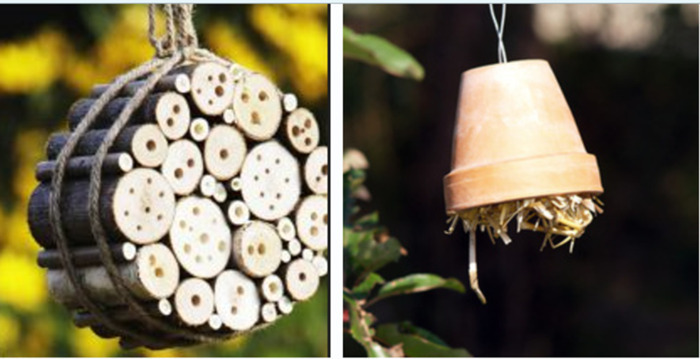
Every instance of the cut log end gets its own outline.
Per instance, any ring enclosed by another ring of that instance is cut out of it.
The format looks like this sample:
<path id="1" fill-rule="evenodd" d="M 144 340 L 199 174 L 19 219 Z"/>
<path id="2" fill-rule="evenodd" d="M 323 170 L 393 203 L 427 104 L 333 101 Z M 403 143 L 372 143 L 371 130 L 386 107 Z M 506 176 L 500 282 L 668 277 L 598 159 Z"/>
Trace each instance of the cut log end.
<path id="1" fill-rule="evenodd" d="M 261 316 L 264 322 L 270 323 L 274 321 L 278 318 L 277 309 L 275 303 L 267 303 L 262 306 L 261 311 Z"/>
<path id="2" fill-rule="evenodd" d="M 298 105 L 298 101 L 296 96 L 294 94 L 288 93 L 290 94 L 285 94 L 283 97 L 283 102 L 284 110 L 287 112 L 291 112 L 297 109 Z"/>
<path id="3" fill-rule="evenodd" d="M 320 146 L 311 152 L 311 153 L 308 157 L 304 166 L 304 175 L 306 184 L 311 191 L 317 194 L 327 194 L 328 190 L 328 150 L 326 146 Z"/>
<path id="4" fill-rule="evenodd" d="M 233 191 L 237 192 L 241 191 L 242 187 L 242 185 L 240 177 L 236 177 L 230 180 L 230 187 Z"/>
<path id="5" fill-rule="evenodd" d="M 286 217 L 280 219 L 277 223 L 277 231 L 280 237 L 281 238 L 286 241 L 289 241 L 295 238 L 296 234 L 296 230 L 294 224 L 290 218 Z"/>
<path id="6" fill-rule="evenodd" d="M 170 231 L 170 239 L 173 250 L 182 267 L 191 274 L 203 278 L 212 278 L 224 269 L 229 260 L 231 251 L 231 232 L 221 209 L 210 199 L 195 197 L 187 197 L 179 201 L 176 207 L 174 223 Z"/>
<path id="7" fill-rule="evenodd" d="M 282 112 L 282 107 L 276 86 L 263 76 L 258 74 L 252 74 L 242 79 L 240 84 L 236 87 L 233 102 L 233 108 L 235 113 L 236 123 L 249 138 L 258 141 L 262 141 L 270 139 L 277 131 L 281 122 Z"/>
<path id="8" fill-rule="evenodd" d="M 184 96 L 173 92 L 169 92 L 159 96 L 155 109 L 155 118 L 165 137 L 171 140 L 177 140 L 183 137 L 187 132 L 190 125 L 191 113 L 188 103 Z"/>
<path id="9" fill-rule="evenodd" d="M 239 131 L 232 127 L 224 125 L 219 125 L 212 128 L 206 141 L 204 147 L 204 159 L 206 167 L 209 173 L 217 179 L 222 181 L 229 180 L 240 171 L 242 165 L 246 155 L 247 149 L 244 137 Z"/>
<path id="10" fill-rule="evenodd" d="M 270 302 L 275 302 L 281 299 L 284 293 L 284 285 L 280 277 L 276 275 L 272 274 L 264 278 L 262 282 L 260 287 L 262 295 L 264 299 Z"/>
<path id="11" fill-rule="evenodd" d="M 289 251 L 285 249 L 285 250 L 282 251 L 281 256 L 281 261 L 284 263 L 288 263 L 290 262 L 292 257 Z"/>
<path id="12" fill-rule="evenodd" d="M 217 182 L 215 178 L 208 174 L 202 176 L 200 183 L 200 192 L 203 196 L 208 197 L 212 197 L 216 189 Z"/>
<path id="13" fill-rule="evenodd" d="M 245 224 L 249 222 L 250 216 L 249 210 L 247 206 L 243 201 L 239 200 L 233 200 L 229 205 L 227 213 L 230 222 L 234 225 L 240 226 Z"/>
<path id="14" fill-rule="evenodd" d="M 234 94 L 234 84 L 232 76 L 228 69 L 218 64 L 211 62 L 196 65 L 191 74 L 191 91 L 192 97 L 196 105 L 201 112 L 206 115 L 215 116 L 221 115 L 232 103 Z"/>
<path id="15" fill-rule="evenodd" d="M 182 322 L 189 326 L 199 326 L 207 323 L 210 319 L 214 311 L 214 292 L 210 285 L 205 281 L 199 278 L 188 278 L 180 283 L 175 294 L 175 307 L 179 317 Z"/>
<path id="16" fill-rule="evenodd" d="M 242 197 L 249 207 L 252 214 L 262 219 L 270 221 L 284 217 L 292 211 L 297 203 L 301 192 L 301 186 L 298 162 L 285 148 L 275 141 L 269 141 L 252 148 L 245 160 L 241 171 Z"/>
<path id="17" fill-rule="evenodd" d="M 280 312 L 286 315 L 290 314 L 293 310 L 294 306 L 294 302 L 291 301 L 289 297 L 285 296 L 282 296 L 282 297 L 277 303 L 278 308 Z"/>
<path id="18" fill-rule="evenodd" d="M 321 277 L 325 276 L 328 272 L 328 262 L 326 258 L 322 256 L 315 256 L 312 260 L 313 265 L 316 267 L 318 273 Z"/>
<path id="19" fill-rule="evenodd" d="M 303 154 L 307 154 L 314 150 L 317 147 L 320 140 L 320 132 L 317 121 L 311 112 L 304 108 L 298 108 L 291 113 L 287 118 L 284 126 L 287 139 L 294 149 Z"/>
<path id="20" fill-rule="evenodd" d="M 201 142 L 207 139 L 209 135 L 210 131 L 209 124 L 207 120 L 203 118 L 197 118 L 192 121 L 189 128 L 189 132 L 190 136 L 194 141 Z"/>
<path id="21" fill-rule="evenodd" d="M 218 203 L 223 203 L 227 200 L 228 196 L 228 193 L 225 186 L 221 183 L 216 182 L 215 189 L 213 196 L 214 200 Z"/>
<path id="22" fill-rule="evenodd" d="M 204 170 L 203 162 L 200 150 L 194 143 L 188 140 L 179 140 L 170 144 L 167 156 L 162 166 L 161 171 L 175 193 L 182 196 L 192 193 L 196 188 L 199 183 Z"/>
<path id="23" fill-rule="evenodd" d="M 146 124 L 137 129 L 133 136 L 131 144 L 131 152 L 138 163 L 143 166 L 153 168 L 161 165 L 164 161 L 168 152 L 168 143 L 165 137 L 157 125 L 153 124 Z"/>
<path id="24" fill-rule="evenodd" d="M 237 230 L 234 235 L 233 242 L 233 249 L 234 259 L 238 267 L 243 271 L 253 277 L 260 278 L 271 274 L 279 267 L 281 260 L 282 243 L 274 228 L 270 225 L 264 222 L 258 221 L 252 221 Z"/>
<path id="25" fill-rule="evenodd" d="M 229 328 L 236 330 L 249 330 L 259 320 L 261 303 L 255 283 L 249 278 L 242 273 L 234 270 L 226 270 L 217 277 L 215 284 L 215 305 L 217 314 L 221 317 L 222 322 Z"/>
<path id="26" fill-rule="evenodd" d="M 138 276 L 149 296 L 160 299 L 168 297 L 174 293 L 177 287 L 180 276 L 178 262 L 170 249 L 165 245 L 158 243 L 143 246 L 139 249 L 136 261 L 138 269 Z"/>
<path id="27" fill-rule="evenodd" d="M 167 233 L 172 221 L 175 205 L 175 197 L 168 184 L 161 174 L 153 170 L 141 168 L 130 172 L 121 178 L 118 183 L 113 198 L 113 214 L 119 230 L 130 240 L 138 244 L 148 244 L 159 240 Z"/>
<path id="28" fill-rule="evenodd" d="M 103 161 L 102 168 L 103 175 L 119 175 L 132 171 L 134 164 L 132 157 L 127 153 L 112 153 L 106 155 Z M 65 177 L 70 178 L 89 178 L 93 165 L 96 159 L 96 156 L 78 156 L 69 159 L 65 168 Z M 43 161 L 38 164 L 36 169 L 35 176 L 38 181 L 45 182 L 51 181 L 55 173 L 57 161 Z"/>
<path id="29" fill-rule="evenodd" d="M 312 263 L 303 259 L 296 259 L 287 266 L 285 276 L 285 282 L 288 293 L 296 300 L 300 300 L 301 301 L 309 299 L 317 290 L 319 285 L 319 276 L 316 269 Z"/>
<path id="30" fill-rule="evenodd" d="M 291 256 L 297 256 L 301 253 L 302 249 L 302 247 L 301 242 L 297 239 L 291 239 L 287 244 L 287 249 Z"/>
<path id="31" fill-rule="evenodd" d="M 308 247 L 314 250 L 323 250 L 327 248 L 328 244 L 328 202 L 326 197 L 321 195 L 312 195 L 305 198 L 301 203 L 296 213 L 296 222 L 297 234 L 300 240 Z"/>

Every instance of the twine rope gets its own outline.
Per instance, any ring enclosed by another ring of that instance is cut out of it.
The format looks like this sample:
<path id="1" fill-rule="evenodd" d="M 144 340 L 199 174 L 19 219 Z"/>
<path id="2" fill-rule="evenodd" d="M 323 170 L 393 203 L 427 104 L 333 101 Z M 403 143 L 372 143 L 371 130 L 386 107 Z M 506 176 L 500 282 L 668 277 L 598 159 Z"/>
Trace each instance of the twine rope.
<path id="1" fill-rule="evenodd" d="M 56 159 L 55 175 L 52 179 L 49 203 L 49 216 L 52 233 L 60 254 L 60 260 L 82 306 L 108 328 L 139 343 L 153 347 L 160 346 L 164 343 L 173 344 L 192 344 L 198 342 L 212 342 L 230 339 L 240 333 L 203 333 L 187 328 L 177 327 L 148 312 L 129 290 L 110 253 L 106 232 L 101 221 L 100 206 L 102 182 L 102 166 L 109 149 L 129 122 L 133 113 L 138 109 L 162 77 L 174 68 L 186 61 L 194 62 L 213 61 L 228 67 L 233 64 L 204 49 L 198 48 L 198 41 L 192 20 L 193 4 L 162 4 L 166 17 L 166 33 L 160 38 L 155 35 L 156 5 L 149 5 L 149 40 L 156 51 L 155 57 L 114 80 L 103 93 L 97 98 L 71 135 Z M 110 127 L 102 143 L 96 152 L 91 170 L 88 197 L 88 211 L 90 227 L 103 264 L 118 294 L 142 322 L 144 326 L 128 326 L 117 321 L 109 315 L 103 306 L 90 297 L 73 264 L 73 257 L 68 245 L 60 207 L 67 164 L 80 140 L 93 125 L 101 112 L 121 91 L 127 84 L 148 75 L 144 84 L 127 103 Z M 145 326 L 159 330 L 169 335 L 165 338 L 145 331 Z"/>
<path id="2" fill-rule="evenodd" d="M 501 13 L 500 26 L 496 16 L 493 4 L 489 4 L 489 8 L 492 20 L 494 24 L 498 39 L 498 57 L 499 63 L 503 63 L 507 62 L 506 50 L 503 42 L 503 38 L 504 28 L 506 13 L 506 4 L 502 4 L 502 9 Z"/>

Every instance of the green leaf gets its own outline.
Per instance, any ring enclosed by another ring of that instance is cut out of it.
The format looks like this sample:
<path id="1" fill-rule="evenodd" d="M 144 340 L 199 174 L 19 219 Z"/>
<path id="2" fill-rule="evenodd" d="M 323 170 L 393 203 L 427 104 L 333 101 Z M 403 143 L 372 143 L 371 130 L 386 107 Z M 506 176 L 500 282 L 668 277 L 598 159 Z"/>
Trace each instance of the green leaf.
<path id="1" fill-rule="evenodd" d="M 404 77 L 416 80 L 422 80 L 424 76 L 424 70 L 420 63 L 416 60 L 407 52 L 391 43 L 385 39 L 375 35 L 367 34 L 359 34 L 348 28 L 344 27 L 343 39 L 344 43 L 344 56 L 349 58 L 358 60 L 379 67 L 388 73 L 398 77 Z"/>
<path id="2" fill-rule="evenodd" d="M 460 348 L 451 348 L 435 335 L 424 329 L 415 326 L 408 322 L 402 322 L 382 325 L 376 328 L 376 338 L 386 345 L 395 345 L 402 343 L 403 352 L 406 356 L 415 357 L 466 357 L 471 355 L 466 349 Z"/>
<path id="3" fill-rule="evenodd" d="M 397 261 L 401 255 L 401 246 L 398 240 L 389 236 L 381 229 L 377 229 L 369 231 L 355 231 L 346 227 L 344 230 L 344 253 L 347 259 L 352 273 L 360 275 L 363 273 L 373 272 L 391 262 Z"/>
<path id="4" fill-rule="evenodd" d="M 421 273 L 417 274 L 412 274 L 392 281 L 381 287 L 376 297 L 372 299 L 371 304 L 387 297 L 398 295 L 415 293 L 427 291 L 440 288 L 448 289 L 464 293 L 465 289 L 464 285 L 458 280 L 454 278 L 445 279 L 435 274 L 428 274 Z"/>
<path id="5" fill-rule="evenodd" d="M 361 187 L 365 179 L 365 173 L 363 170 L 351 169 L 344 173 L 343 194 L 344 205 L 343 212 L 344 226 L 350 226 L 350 217 L 359 210 L 356 206 L 353 194 L 357 189 Z"/>
<path id="6" fill-rule="evenodd" d="M 369 313 L 365 312 L 362 308 L 359 302 L 355 300 L 346 294 L 343 297 L 347 305 L 350 318 L 350 333 L 354 340 L 364 347 L 369 357 L 388 357 L 392 355 L 389 350 L 373 340 L 375 331 L 371 326 L 374 321 L 374 317 Z"/>
<path id="7" fill-rule="evenodd" d="M 367 275 L 363 281 L 352 289 L 352 294 L 365 298 L 368 296 L 371 291 L 376 285 L 383 284 L 385 281 L 381 276 L 376 273 L 372 272 Z"/>

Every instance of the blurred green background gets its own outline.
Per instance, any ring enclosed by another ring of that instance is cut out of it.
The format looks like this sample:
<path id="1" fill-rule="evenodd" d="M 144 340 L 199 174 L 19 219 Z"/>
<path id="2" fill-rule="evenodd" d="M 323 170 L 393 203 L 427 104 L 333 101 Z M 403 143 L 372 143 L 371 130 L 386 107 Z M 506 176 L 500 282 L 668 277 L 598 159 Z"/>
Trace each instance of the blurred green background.
<path id="1" fill-rule="evenodd" d="M 490 303 L 482 306 L 475 295 L 438 291 L 395 298 L 371 307 L 380 323 L 408 320 L 437 334 L 451 346 L 464 347 L 477 356 L 698 356 L 698 5 L 610 4 L 564 5 L 508 5 L 504 40 L 509 60 L 541 58 L 549 61 L 573 112 L 587 150 L 598 158 L 604 189 L 605 213 L 595 219 L 570 255 L 566 249 L 538 251 L 542 235 L 518 233 L 510 245 L 491 245 L 484 235 L 478 235 L 479 283 Z M 451 144 L 461 72 L 471 68 L 497 62 L 497 39 L 487 5 L 344 5 L 344 24 L 359 32 L 380 35 L 412 53 L 425 68 L 425 80 L 418 82 L 396 78 L 370 66 L 346 59 L 344 65 L 344 145 L 364 151 L 369 161 L 367 187 L 373 196 L 366 210 L 379 210 L 381 220 L 406 248 L 409 255 L 383 272 L 387 278 L 410 272 L 433 272 L 445 277 L 456 276 L 467 284 L 467 235 L 458 231 L 446 237 L 442 179 L 450 170 Z M 346 336 L 345 353 L 362 356 L 364 351 Z"/>
<path id="2" fill-rule="evenodd" d="M 161 351 L 120 351 L 116 339 L 106 340 L 97 337 L 88 329 L 78 329 L 73 326 L 67 311 L 51 301 L 47 294 L 44 271 L 35 264 L 38 248 L 29 233 L 26 223 L 27 199 L 37 183 L 34 179 L 34 165 L 43 158 L 44 143 L 51 132 L 66 129 L 64 117 L 71 103 L 88 93 L 92 85 L 106 82 L 153 56 L 154 52 L 146 37 L 147 5 L 1 5 L 0 10 L 0 174 L 0 254 L 0 356 L 100 356 L 123 355 L 188 356 L 328 356 L 328 286 L 326 278 L 316 296 L 308 302 L 297 304 L 293 313 L 269 328 L 222 344 Z M 282 89 L 296 93 L 300 103 L 314 112 L 320 123 L 324 143 L 328 143 L 328 5 L 286 5 L 196 6 L 195 24 L 202 44 L 220 55 L 234 60 L 269 77 Z"/>

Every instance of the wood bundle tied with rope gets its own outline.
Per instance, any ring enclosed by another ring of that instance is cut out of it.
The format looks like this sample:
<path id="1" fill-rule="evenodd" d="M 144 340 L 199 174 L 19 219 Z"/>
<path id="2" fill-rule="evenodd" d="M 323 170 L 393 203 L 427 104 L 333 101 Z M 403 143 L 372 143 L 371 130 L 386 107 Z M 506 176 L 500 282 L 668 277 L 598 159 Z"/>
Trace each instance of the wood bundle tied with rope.
<path id="1" fill-rule="evenodd" d="M 149 34 L 157 56 L 106 85 L 96 85 L 88 98 L 77 101 L 66 115 L 71 132 L 52 135 L 47 144 L 47 160 L 38 164 L 36 176 L 40 183 L 31 196 L 28 220 L 33 237 L 45 249 L 39 253 L 38 264 L 46 269 L 50 294 L 57 301 L 74 312 L 74 323 L 106 338 L 119 337 L 122 348 L 146 347 L 156 349 L 219 341 L 269 325 L 279 317 L 291 313 L 295 302 L 309 299 L 318 289 L 320 278 L 327 274 L 328 218 L 327 190 L 328 150 L 320 144 L 319 125 L 311 112 L 298 106 L 295 95 L 283 93 L 265 77 L 199 47 L 192 23 L 192 4 L 163 5 L 167 30 L 161 39 L 154 36 L 156 5 L 149 5 Z"/>

